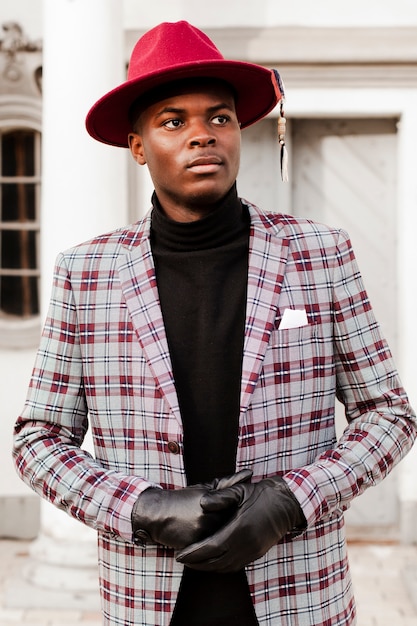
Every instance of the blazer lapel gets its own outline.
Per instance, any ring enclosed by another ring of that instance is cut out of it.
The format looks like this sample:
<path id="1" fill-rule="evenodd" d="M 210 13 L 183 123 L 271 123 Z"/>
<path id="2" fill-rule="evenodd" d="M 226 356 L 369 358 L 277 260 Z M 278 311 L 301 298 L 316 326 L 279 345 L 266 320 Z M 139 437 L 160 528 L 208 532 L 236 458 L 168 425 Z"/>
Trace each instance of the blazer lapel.
<path id="1" fill-rule="evenodd" d="M 249 259 L 247 303 L 241 391 L 241 413 L 245 412 L 250 403 L 251 396 L 257 383 L 265 354 L 275 322 L 277 311 L 278 299 L 282 286 L 289 249 L 288 240 L 279 236 L 276 229 L 272 227 L 268 230 L 261 221 L 259 214 L 250 206 L 252 224 L 250 240 Z"/>
<path id="2" fill-rule="evenodd" d="M 289 248 L 289 242 L 280 236 L 272 225 L 270 230 L 265 227 L 258 212 L 250 206 L 252 224 L 250 240 L 247 302 L 241 390 L 241 413 L 245 412 L 249 405 L 253 391 L 256 386 L 276 316 L 279 294 L 281 290 Z M 181 424 L 181 419 L 169 352 L 156 283 L 155 269 L 148 234 L 145 229 L 143 236 L 134 242 L 134 246 L 126 249 L 126 254 L 120 257 L 118 267 L 122 291 L 140 344 L 159 388 L 177 419 Z"/>
<path id="3" fill-rule="evenodd" d="M 150 245 L 149 236 L 145 236 L 135 247 L 127 251 L 126 255 L 120 257 L 118 268 L 122 291 L 140 344 L 155 379 L 156 383 L 178 421 L 181 422 L 178 400 L 174 382 L 171 362 L 156 283 L 155 269 Z"/>

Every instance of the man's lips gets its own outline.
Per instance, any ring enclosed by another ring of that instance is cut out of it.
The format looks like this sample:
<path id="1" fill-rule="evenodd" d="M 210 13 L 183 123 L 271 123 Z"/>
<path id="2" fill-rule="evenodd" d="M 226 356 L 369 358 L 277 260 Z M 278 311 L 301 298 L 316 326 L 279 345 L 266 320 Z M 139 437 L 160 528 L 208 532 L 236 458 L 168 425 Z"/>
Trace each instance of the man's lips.
<path id="1" fill-rule="evenodd" d="M 187 169 L 191 170 L 195 173 L 213 173 L 217 171 L 222 164 L 222 160 L 220 157 L 213 155 L 209 155 L 205 156 L 197 157 L 187 164 Z"/>

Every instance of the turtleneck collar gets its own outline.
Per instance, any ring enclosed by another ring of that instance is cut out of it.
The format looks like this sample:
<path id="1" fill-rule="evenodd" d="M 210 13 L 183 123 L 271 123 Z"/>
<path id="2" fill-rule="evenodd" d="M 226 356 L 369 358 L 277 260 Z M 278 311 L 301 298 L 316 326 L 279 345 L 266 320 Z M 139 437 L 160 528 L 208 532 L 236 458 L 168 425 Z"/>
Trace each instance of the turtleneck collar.
<path id="1" fill-rule="evenodd" d="M 182 251 L 186 252 L 216 248 L 235 240 L 242 232 L 247 231 L 248 223 L 247 213 L 243 211 L 242 205 L 238 197 L 235 184 L 221 201 L 216 209 L 200 220 L 189 222 L 179 222 L 172 220 L 166 216 L 161 207 L 155 192 L 152 197 L 153 208 L 151 226 L 151 236 L 153 240 L 153 244 L 174 251 Z"/>

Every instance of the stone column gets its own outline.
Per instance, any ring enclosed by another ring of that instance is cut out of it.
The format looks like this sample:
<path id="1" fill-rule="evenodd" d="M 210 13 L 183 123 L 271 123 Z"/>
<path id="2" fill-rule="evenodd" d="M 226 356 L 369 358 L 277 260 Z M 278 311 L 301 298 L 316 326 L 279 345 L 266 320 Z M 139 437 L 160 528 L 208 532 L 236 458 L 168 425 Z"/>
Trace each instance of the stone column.
<path id="1" fill-rule="evenodd" d="M 125 76 L 122 15 L 123 3 L 118 0 L 43 0 L 44 24 L 43 87 L 42 208 L 41 264 L 42 274 L 42 308 L 45 315 L 49 299 L 54 261 L 60 251 L 94 236 L 127 223 L 126 150 L 101 145 L 90 137 L 85 130 L 85 116 L 91 105 L 107 91 L 123 81 Z M 31 546 L 30 557 L 18 586 L 11 585 L 6 599 L 9 606 L 97 610 L 99 605 L 96 542 L 96 533 L 42 500 L 40 535 Z M 88 441 L 85 448 L 92 448 Z"/>

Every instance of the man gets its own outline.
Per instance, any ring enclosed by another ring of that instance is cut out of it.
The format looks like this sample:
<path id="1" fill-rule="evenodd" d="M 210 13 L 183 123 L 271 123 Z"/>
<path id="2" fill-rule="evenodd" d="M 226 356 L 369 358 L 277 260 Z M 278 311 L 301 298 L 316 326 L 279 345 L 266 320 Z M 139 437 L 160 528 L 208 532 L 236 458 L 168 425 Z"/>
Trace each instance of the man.
<path id="1" fill-rule="evenodd" d="M 204 33 L 185 22 L 161 24 L 143 36 L 132 53 L 127 81 L 94 104 L 87 117 L 87 129 L 94 138 L 112 145 L 129 147 L 137 163 L 148 166 L 155 188 L 152 211 L 137 224 L 97 238 L 59 255 L 51 304 L 25 407 L 16 424 L 14 453 L 17 471 L 32 488 L 69 514 L 98 531 L 103 623 L 130 626 L 226 625 L 337 626 L 357 623 L 344 538 L 343 513 L 354 497 L 381 480 L 410 449 L 416 437 L 416 420 L 376 323 L 346 233 L 277 212 L 265 212 L 237 197 L 241 129 L 265 116 L 283 98 L 274 72 L 255 65 L 225 60 Z M 345 404 L 347 428 L 337 443 L 334 418 L 335 396 Z M 92 429 L 96 458 L 81 449 L 88 419 Z"/>

